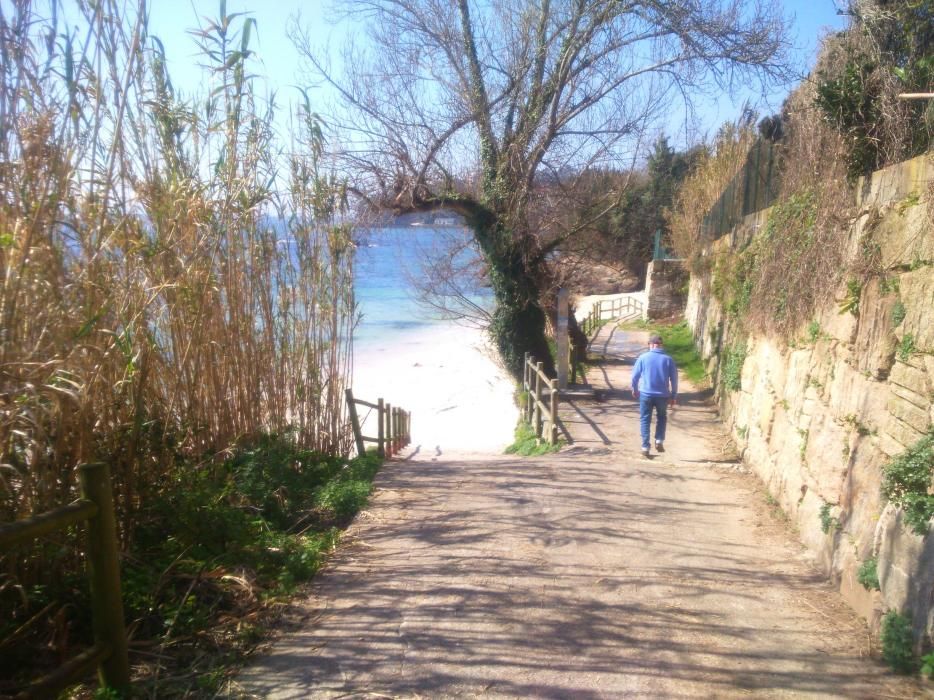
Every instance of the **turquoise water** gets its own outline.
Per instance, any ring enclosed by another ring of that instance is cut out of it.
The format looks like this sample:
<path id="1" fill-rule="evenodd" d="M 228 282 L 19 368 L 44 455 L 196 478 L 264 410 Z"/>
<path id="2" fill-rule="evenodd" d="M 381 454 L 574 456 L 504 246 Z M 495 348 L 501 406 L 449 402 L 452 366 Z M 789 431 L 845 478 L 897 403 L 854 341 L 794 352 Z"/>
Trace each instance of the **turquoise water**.
<path id="1" fill-rule="evenodd" d="M 366 351 L 376 345 L 392 345 L 404 340 L 405 336 L 422 335 L 421 331 L 450 326 L 452 322 L 441 318 L 438 312 L 419 304 L 416 282 L 424 277 L 425 266 L 453 240 L 462 240 L 469 235 L 468 231 L 457 229 L 438 229 L 422 226 L 400 228 L 383 228 L 366 231 L 358 235 L 355 268 L 355 297 L 362 317 L 353 338 L 358 351 Z"/>

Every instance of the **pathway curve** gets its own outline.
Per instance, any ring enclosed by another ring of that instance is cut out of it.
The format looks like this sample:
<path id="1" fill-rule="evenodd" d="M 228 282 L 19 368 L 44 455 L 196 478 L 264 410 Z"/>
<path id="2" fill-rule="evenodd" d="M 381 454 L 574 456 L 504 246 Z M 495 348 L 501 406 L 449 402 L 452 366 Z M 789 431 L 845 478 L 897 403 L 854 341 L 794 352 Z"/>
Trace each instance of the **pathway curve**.
<path id="1" fill-rule="evenodd" d="M 243 688 L 257 697 L 468 698 L 910 698 L 925 692 L 912 681 L 892 675 L 870 657 L 866 628 L 824 581 L 780 518 L 768 510 L 761 486 L 737 464 L 703 394 L 686 389 L 672 419 L 667 453 L 646 460 L 639 455 L 635 406 L 627 392 L 630 364 L 645 338 L 604 328 L 591 348 L 605 359 L 590 373 L 604 400 L 564 405 L 563 424 L 575 442 L 557 454 L 533 459 L 488 455 L 427 455 L 388 463 L 379 476 L 373 499 L 351 528 L 345 542 L 272 645 L 240 677 Z"/>

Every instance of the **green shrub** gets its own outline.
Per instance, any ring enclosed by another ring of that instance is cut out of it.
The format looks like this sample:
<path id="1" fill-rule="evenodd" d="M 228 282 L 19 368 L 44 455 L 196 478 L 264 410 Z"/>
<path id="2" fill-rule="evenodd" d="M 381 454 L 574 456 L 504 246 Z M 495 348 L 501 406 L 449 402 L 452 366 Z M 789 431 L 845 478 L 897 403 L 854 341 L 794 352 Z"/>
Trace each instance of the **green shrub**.
<path id="1" fill-rule="evenodd" d="M 864 561 L 859 568 L 857 575 L 857 579 L 862 586 L 868 590 L 881 590 L 880 582 L 878 577 L 877 566 L 877 558 L 873 557 Z"/>
<path id="2" fill-rule="evenodd" d="M 906 524 L 916 533 L 923 536 L 928 532 L 930 520 L 934 515 L 934 495 L 928 493 L 934 471 L 934 430 L 922 438 L 913 446 L 892 460 L 883 467 L 882 493 L 892 503 L 903 510 Z"/>
<path id="3" fill-rule="evenodd" d="M 916 661 L 913 654 L 913 639 L 910 621 L 903 615 L 893 610 L 886 613 L 882 622 L 882 632 L 881 637 L 883 659 L 896 671 L 902 673 L 911 673 L 916 667 Z"/>
<path id="4" fill-rule="evenodd" d="M 925 677 L 930 678 L 934 677 L 934 652 L 921 656 L 921 672 Z"/>

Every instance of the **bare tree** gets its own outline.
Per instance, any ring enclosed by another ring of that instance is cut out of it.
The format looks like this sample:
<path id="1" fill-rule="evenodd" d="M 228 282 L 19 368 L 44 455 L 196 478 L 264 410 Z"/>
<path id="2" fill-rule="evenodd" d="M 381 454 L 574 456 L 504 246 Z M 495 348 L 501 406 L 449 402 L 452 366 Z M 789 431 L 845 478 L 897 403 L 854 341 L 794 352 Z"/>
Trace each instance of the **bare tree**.
<path id="1" fill-rule="evenodd" d="M 545 177 L 560 181 L 589 167 L 631 160 L 633 144 L 679 100 L 689 106 L 692 95 L 754 84 L 763 88 L 787 78 L 786 25 L 767 5 L 750 0 L 691 0 L 682 3 L 599 0 L 343 0 L 339 12 L 365 28 L 366 41 L 348 42 L 338 72 L 298 29 L 294 36 L 314 75 L 330 84 L 342 102 L 329 117 L 347 148 L 335 156 L 353 180 L 354 190 L 374 206 L 406 211 L 448 207 L 465 216 L 483 255 L 497 304 L 489 328 L 507 367 L 518 377 L 524 351 L 548 361 L 543 300 L 549 284 L 548 256 L 574 231 L 574 226 L 543 240 L 535 225 L 542 207 L 560 206 L 560 202 L 537 201 L 540 181 Z"/>

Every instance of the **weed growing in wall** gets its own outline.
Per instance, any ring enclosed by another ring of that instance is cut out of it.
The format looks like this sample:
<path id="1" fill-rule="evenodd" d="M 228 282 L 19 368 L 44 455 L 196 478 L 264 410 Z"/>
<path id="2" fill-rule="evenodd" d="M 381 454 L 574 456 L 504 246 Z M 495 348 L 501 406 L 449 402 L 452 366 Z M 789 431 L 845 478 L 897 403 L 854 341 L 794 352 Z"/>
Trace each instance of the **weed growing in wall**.
<path id="1" fill-rule="evenodd" d="M 929 491 L 934 471 L 934 431 L 932 431 L 907 450 L 883 467 L 882 493 L 891 502 L 904 511 L 905 523 L 916 533 L 923 536 L 927 534 L 931 518 L 934 517 L 934 496 Z"/>
<path id="2" fill-rule="evenodd" d="M 821 529 L 823 533 L 828 534 L 836 530 L 839 525 L 838 519 L 832 516 L 831 513 L 832 505 L 825 503 L 820 507 L 819 516 L 821 524 Z"/>
<path id="3" fill-rule="evenodd" d="M 881 590 L 880 582 L 878 577 L 877 564 L 877 558 L 873 557 L 864 561 L 860 566 L 857 573 L 857 579 L 862 586 L 868 590 Z"/>
<path id="4" fill-rule="evenodd" d="M 916 664 L 912 650 L 913 641 L 910 622 L 908 618 L 893 610 L 885 614 L 882 623 L 882 632 L 881 637 L 883 659 L 896 671 L 902 673 L 909 673 L 914 670 Z"/>
<path id="5" fill-rule="evenodd" d="M 740 343 L 726 348 L 723 354 L 721 378 L 724 387 L 731 391 L 739 391 L 741 388 L 741 378 L 743 365 L 745 361 L 747 351 L 744 343 Z"/>

